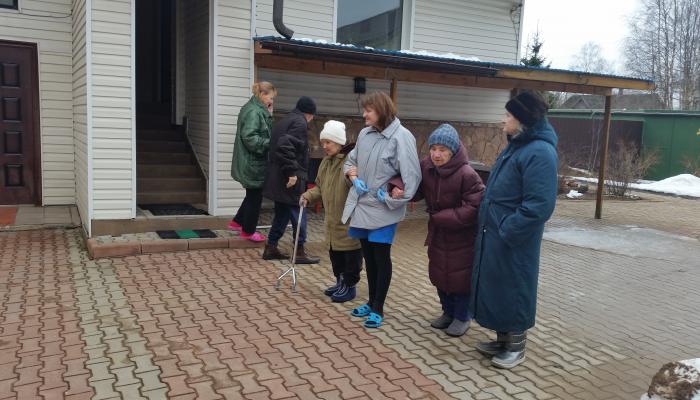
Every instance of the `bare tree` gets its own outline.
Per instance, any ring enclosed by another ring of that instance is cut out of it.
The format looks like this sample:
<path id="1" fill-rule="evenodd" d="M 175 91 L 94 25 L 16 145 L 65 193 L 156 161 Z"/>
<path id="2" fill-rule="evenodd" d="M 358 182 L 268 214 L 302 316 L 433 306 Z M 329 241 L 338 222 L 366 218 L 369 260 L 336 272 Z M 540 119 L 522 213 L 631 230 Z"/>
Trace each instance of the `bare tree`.
<path id="1" fill-rule="evenodd" d="M 619 141 L 617 147 L 608 157 L 608 167 L 607 178 L 605 184 L 608 194 L 618 197 L 625 197 L 628 193 L 630 189 L 630 185 L 644 176 L 650 168 L 657 164 L 659 158 L 658 153 L 655 149 L 651 150 L 647 149 L 644 152 L 631 142 Z"/>
<path id="2" fill-rule="evenodd" d="M 570 67 L 571 69 L 584 72 L 610 74 L 615 71 L 611 62 L 605 59 L 602 55 L 602 48 L 598 43 L 590 41 L 585 43 L 574 57 L 574 61 Z"/>
<path id="3" fill-rule="evenodd" d="M 666 107 L 688 109 L 693 107 L 697 89 L 700 82 L 700 0 L 642 0 L 641 8 L 630 24 L 630 34 L 625 43 L 626 67 L 635 76 L 653 79 L 656 83 L 658 93 Z"/>

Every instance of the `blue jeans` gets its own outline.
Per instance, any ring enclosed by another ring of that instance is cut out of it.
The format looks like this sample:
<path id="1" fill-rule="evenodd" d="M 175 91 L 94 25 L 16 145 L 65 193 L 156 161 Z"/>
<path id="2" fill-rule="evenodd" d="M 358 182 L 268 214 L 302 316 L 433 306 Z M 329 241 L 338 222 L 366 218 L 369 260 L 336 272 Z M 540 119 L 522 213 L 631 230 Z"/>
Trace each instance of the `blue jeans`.
<path id="1" fill-rule="evenodd" d="M 443 311 L 446 314 L 461 321 L 468 321 L 472 319 L 472 317 L 469 311 L 469 302 L 470 298 L 469 294 L 464 294 L 456 293 L 448 294 L 438 289 L 437 292 L 441 302 Z"/>
<path id="2" fill-rule="evenodd" d="M 268 244 L 273 245 L 277 245 L 279 241 L 283 236 L 287 226 L 291 220 L 293 231 L 292 236 L 296 233 L 297 224 L 298 220 L 300 207 L 278 202 L 274 202 L 274 215 L 268 237 Z M 306 236 L 307 219 L 305 211 L 302 215 L 299 242 L 300 246 L 304 244 L 306 240 Z"/>

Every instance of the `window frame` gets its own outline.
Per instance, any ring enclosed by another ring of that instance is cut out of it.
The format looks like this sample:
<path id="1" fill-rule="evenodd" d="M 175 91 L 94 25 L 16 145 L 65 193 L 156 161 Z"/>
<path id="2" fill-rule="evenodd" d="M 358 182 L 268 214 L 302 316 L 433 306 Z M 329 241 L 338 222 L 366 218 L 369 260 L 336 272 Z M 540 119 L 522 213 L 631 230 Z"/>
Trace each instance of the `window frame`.
<path id="1" fill-rule="evenodd" d="M 0 10 L 6 10 L 4 9 L 11 10 L 19 10 L 19 0 L 12 0 L 14 4 L 10 5 L 2 5 L 4 4 L 0 3 Z"/>
<path id="2" fill-rule="evenodd" d="M 400 48 L 403 49 L 412 50 L 413 44 L 413 28 L 415 9 L 415 0 L 403 0 L 402 17 L 402 27 Z M 334 5 L 332 27 L 333 30 L 332 35 L 332 39 L 334 43 L 338 42 L 337 34 L 338 30 L 338 4 L 339 0 L 334 0 Z"/>

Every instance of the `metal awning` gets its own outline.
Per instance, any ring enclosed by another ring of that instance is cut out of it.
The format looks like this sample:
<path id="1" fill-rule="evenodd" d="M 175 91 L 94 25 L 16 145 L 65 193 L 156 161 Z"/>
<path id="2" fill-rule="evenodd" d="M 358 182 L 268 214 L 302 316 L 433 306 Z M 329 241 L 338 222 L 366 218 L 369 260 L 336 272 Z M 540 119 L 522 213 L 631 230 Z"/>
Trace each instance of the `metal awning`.
<path id="1" fill-rule="evenodd" d="M 605 96 L 604 129 L 600 147 L 601 152 L 595 218 L 601 218 L 605 171 L 608 146 L 611 112 L 611 97 L 614 89 L 625 89 L 650 91 L 655 89 L 655 83 L 650 80 L 612 75 L 598 74 L 576 71 L 477 61 L 455 56 L 440 56 L 427 53 L 398 51 L 323 42 L 267 36 L 254 38 L 255 67 L 288 71 L 387 80 L 391 82 L 391 97 L 397 103 L 397 86 L 400 81 L 443 85 L 512 90 L 553 91 L 590 94 Z"/>
<path id="2" fill-rule="evenodd" d="M 528 89 L 604 95 L 611 95 L 613 89 L 654 90 L 654 81 L 611 75 L 595 74 L 577 71 L 532 67 L 510 64 L 494 63 L 405 52 L 294 39 L 268 36 L 255 38 L 255 63 L 257 67 L 264 68 L 333 75 L 414 82 L 499 89 Z"/>

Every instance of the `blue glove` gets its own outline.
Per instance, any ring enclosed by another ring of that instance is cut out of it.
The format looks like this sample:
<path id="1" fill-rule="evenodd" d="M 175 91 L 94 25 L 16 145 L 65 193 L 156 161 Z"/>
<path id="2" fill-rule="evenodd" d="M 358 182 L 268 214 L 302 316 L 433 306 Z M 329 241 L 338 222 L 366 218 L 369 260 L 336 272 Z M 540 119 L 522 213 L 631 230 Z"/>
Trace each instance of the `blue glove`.
<path id="1" fill-rule="evenodd" d="M 353 185 L 358 196 L 362 196 L 361 195 L 369 192 L 369 190 L 365 182 L 358 178 L 357 178 L 353 180 Z"/>
<path id="2" fill-rule="evenodd" d="M 385 202 L 387 195 L 387 193 L 381 188 L 380 187 L 377 191 L 377 197 L 381 202 Z"/>

